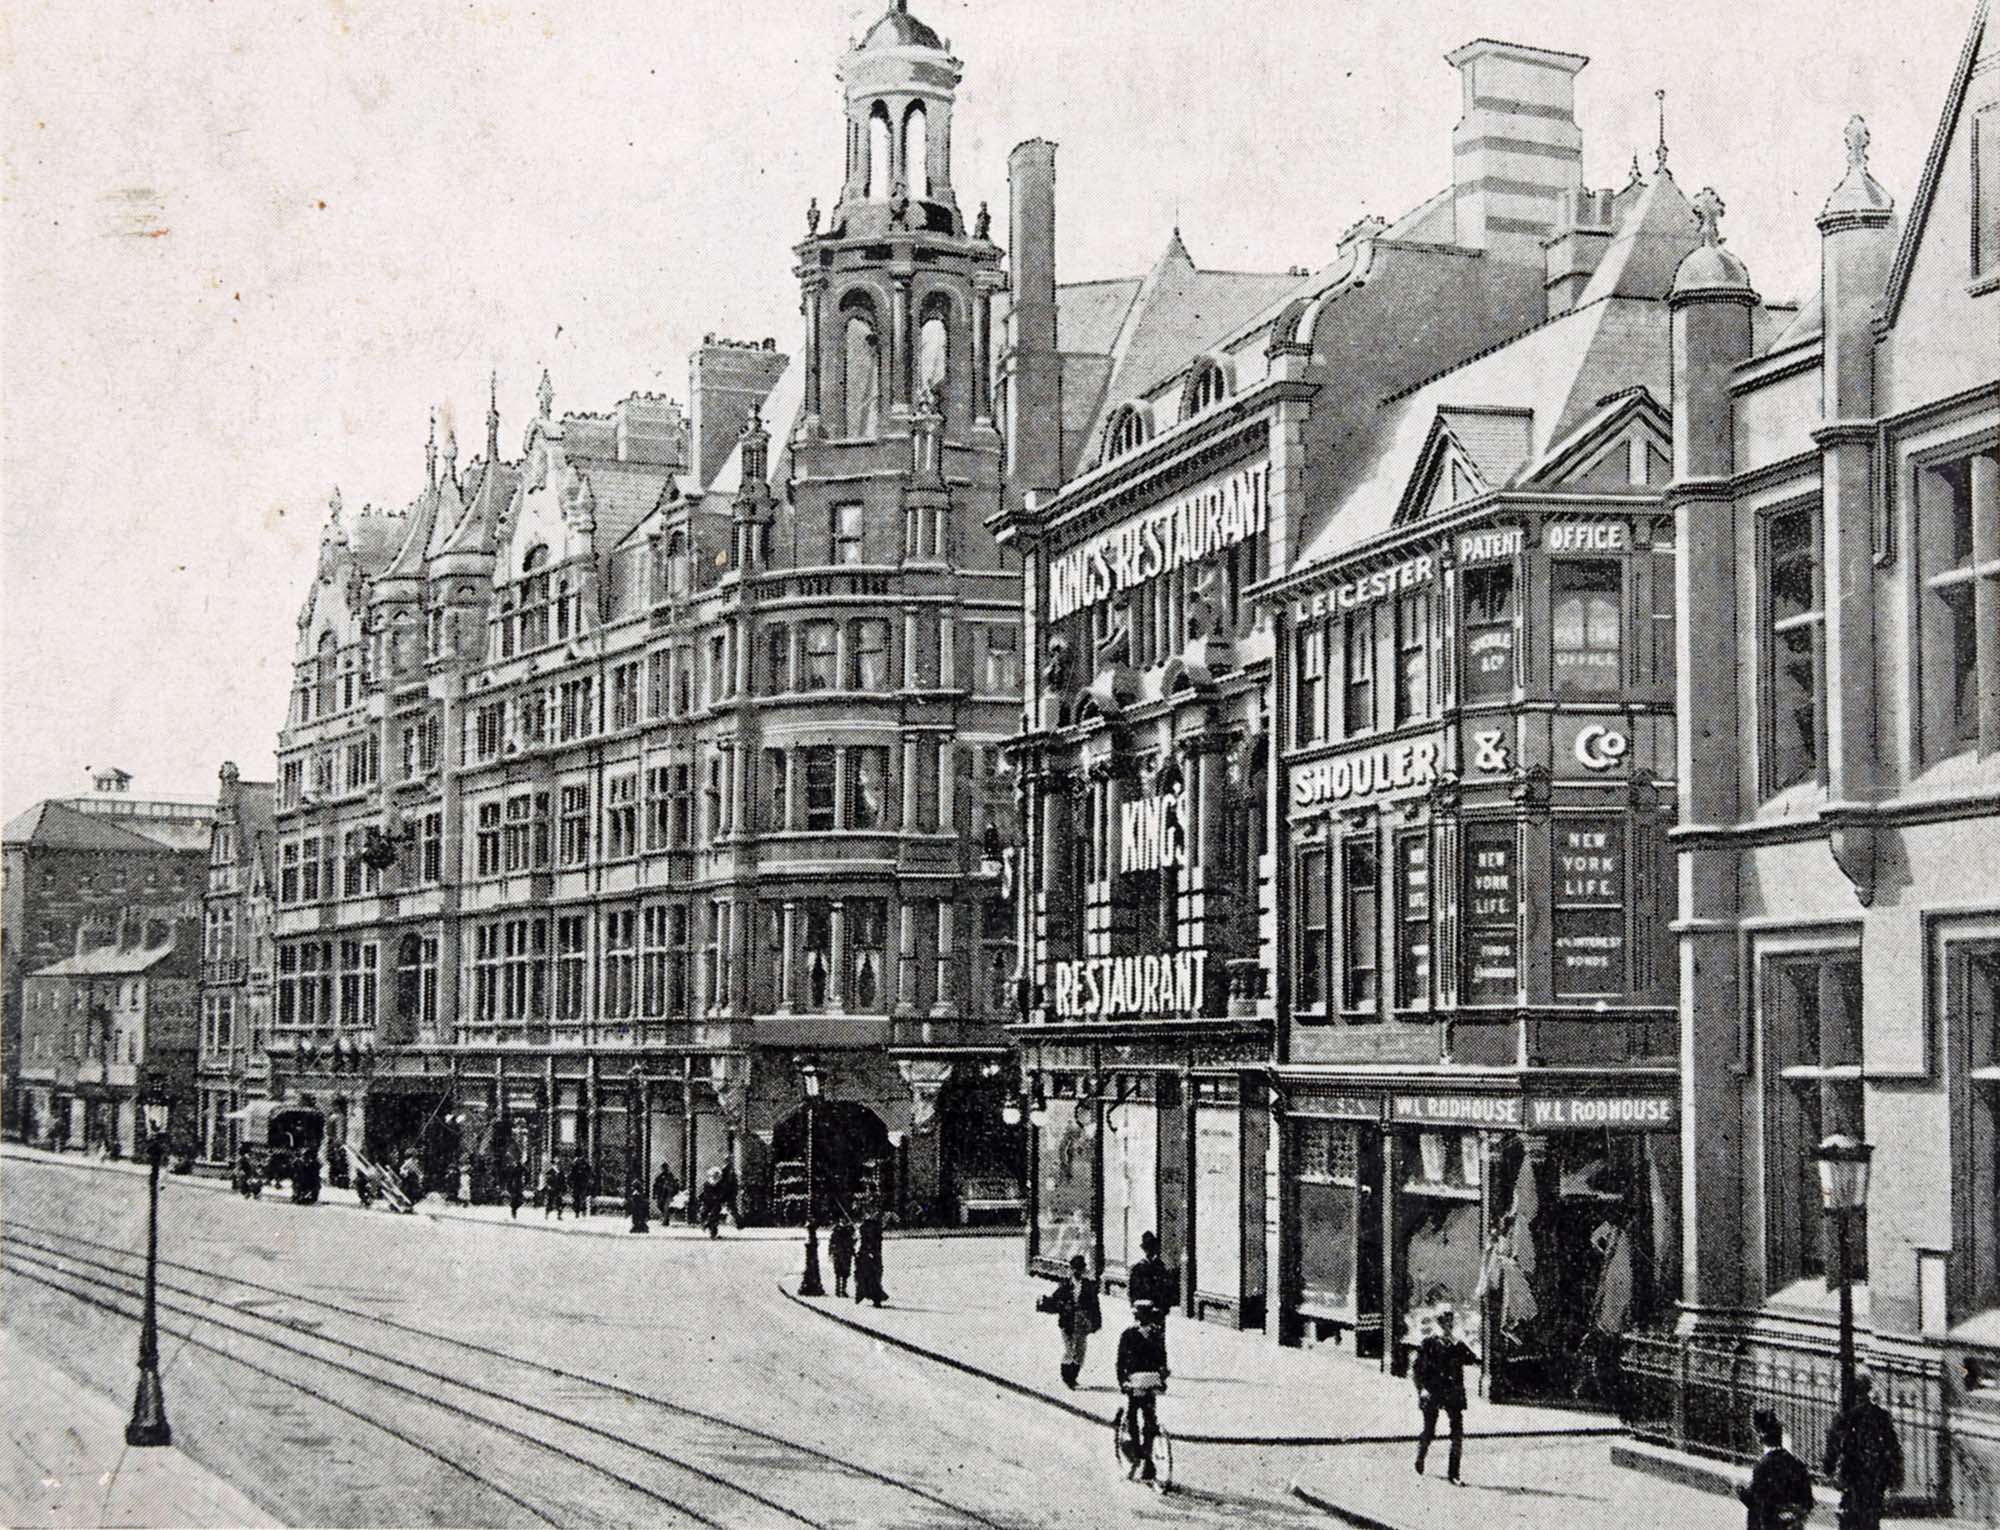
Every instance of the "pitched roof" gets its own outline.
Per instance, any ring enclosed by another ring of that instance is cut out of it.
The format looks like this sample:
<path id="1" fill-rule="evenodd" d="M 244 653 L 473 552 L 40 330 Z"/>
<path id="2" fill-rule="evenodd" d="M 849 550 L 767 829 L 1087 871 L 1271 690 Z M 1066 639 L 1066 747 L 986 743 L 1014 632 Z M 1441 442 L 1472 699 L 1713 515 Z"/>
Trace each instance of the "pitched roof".
<path id="1" fill-rule="evenodd" d="M 1142 394 L 1185 368 L 1190 359 L 1300 284 L 1299 274 L 1204 271 L 1194 266 L 1177 228 L 1129 307 L 1112 350 L 1114 364 L 1106 402 L 1117 403 Z"/>
<path id="2" fill-rule="evenodd" d="M 1923 235 L 1974 68 L 1982 55 L 1989 9 L 1988 0 L 1978 0 L 1947 92 L 1946 99 L 1889 275 L 1880 311 L 1885 322 L 1894 323 L 1909 283 Z"/>
<path id="3" fill-rule="evenodd" d="M 6 824 L 0 836 L 6 845 L 29 845 L 37 848 L 172 853 L 173 847 L 133 831 L 103 817 L 82 813 L 55 800 L 45 800 L 24 811 Z"/>
<path id="4" fill-rule="evenodd" d="M 1057 290 L 1058 349 L 1065 354 L 1110 354 L 1133 300 L 1141 289 L 1143 278 L 1129 277 L 1060 285 Z"/>
<path id="5" fill-rule="evenodd" d="M 64 958 L 34 972 L 30 976 L 105 976 L 144 972 L 174 953 L 177 944 L 170 940 L 164 944 L 131 947 L 107 946 Z"/>
<path id="6" fill-rule="evenodd" d="M 1644 186 L 1620 218 L 1619 228 L 1578 300 L 1578 307 L 1608 296 L 1662 299 L 1671 291 L 1680 262 L 1701 242 L 1693 210 L 1670 173 L 1663 168 Z"/>

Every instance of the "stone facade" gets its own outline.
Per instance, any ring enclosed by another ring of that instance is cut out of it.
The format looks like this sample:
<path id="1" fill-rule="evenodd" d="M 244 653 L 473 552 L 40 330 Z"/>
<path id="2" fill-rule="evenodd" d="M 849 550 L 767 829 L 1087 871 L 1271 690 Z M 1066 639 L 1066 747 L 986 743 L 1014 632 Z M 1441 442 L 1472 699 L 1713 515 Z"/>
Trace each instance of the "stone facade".
<path id="1" fill-rule="evenodd" d="M 221 767 L 203 908 L 196 1138 L 200 1162 L 217 1168 L 233 1164 L 241 1139 L 238 1112 L 254 1100 L 269 1098 L 271 1079 L 268 1043 L 272 1007 L 275 844 L 273 828 L 274 783 L 244 781 L 233 762 Z"/>

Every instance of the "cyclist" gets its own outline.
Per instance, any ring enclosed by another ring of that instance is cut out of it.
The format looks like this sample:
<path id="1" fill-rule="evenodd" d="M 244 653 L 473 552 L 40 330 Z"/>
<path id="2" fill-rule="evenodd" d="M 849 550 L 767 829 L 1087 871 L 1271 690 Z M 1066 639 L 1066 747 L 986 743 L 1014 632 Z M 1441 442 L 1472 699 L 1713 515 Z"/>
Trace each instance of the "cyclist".
<path id="1" fill-rule="evenodd" d="M 1120 1337 L 1116 1361 L 1117 1381 L 1126 1398 L 1123 1454 L 1128 1466 L 1128 1476 L 1150 1483 L 1158 1478 L 1152 1452 L 1158 1432 L 1156 1397 L 1166 1390 L 1168 1376 L 1163 1317 L 1156 1302 L 1141 1299 L 1131 1304 L 1135 1320 Z"/>

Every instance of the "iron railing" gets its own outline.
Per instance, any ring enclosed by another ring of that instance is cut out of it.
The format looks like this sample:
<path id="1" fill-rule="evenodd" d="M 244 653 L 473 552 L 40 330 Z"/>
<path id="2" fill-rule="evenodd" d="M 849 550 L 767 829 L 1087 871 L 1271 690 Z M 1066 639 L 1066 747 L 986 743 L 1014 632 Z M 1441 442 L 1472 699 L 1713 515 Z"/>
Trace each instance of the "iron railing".
<path id="1" fill-rule="evenodd" d="M 1820 1476 L 1827 1433 L 1839 1412 L 1840 1376 L 1836 1358 L 1805 1346 L 1760 1339 L 1753 1348 L 1747 1343 L 1628 1332 L 1622 1346 L 1623 1405 L 1627 1423 L 1636 1437 L 1695 1454 L 1751 1464 L 1762 1453 L 1751 1423 L 1753 1412 L 1770 1408 L 1782 1423 L 1788 1444 Z M 1878 1356 L 1869 1359 L 1876 1400 L 1890 1412 L 1903 1449 L 1905 1468 L 1900 1500 L 1936 1504 L 1942 1497 L 1945 1423 L 1936 1372 Z"/>

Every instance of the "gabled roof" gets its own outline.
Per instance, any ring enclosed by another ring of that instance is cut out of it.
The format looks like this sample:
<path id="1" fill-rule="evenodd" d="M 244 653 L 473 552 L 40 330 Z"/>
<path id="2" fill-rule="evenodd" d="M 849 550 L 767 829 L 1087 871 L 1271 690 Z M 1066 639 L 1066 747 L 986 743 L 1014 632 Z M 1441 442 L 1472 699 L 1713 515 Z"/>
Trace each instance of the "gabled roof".
<path id="1" fill-rule="evenodd" d="M 1638 192 L 1636 199 L 1620 216 L 1618 230 L 1579 299 L 1577 307 L 1610 296 L 1661 299 L 1668 295 L 1682 260 L 1701 242 L 1693 209 L 1664 166 Z"/>
<path id="2" fill-rule="evenodd" d="M 82 813 L 57 801 L 45 800 L 24 811 L 6 824 L 0 836 L 6 845 L 53 849 L 173 853 L 173 847 L 133 831 L 103 817 Z"/>
<path id="3" fill-rule="evenodd" d="M 1581 429 L 1633 407 L 1632 398 L 1641 389 L 1656 400 L 1671 396 L 1669 314 L 1665 302 L 1607 297 L 1563 315 L 1384 402 L 1374 421 L 1343 455 L 1316 535 L 1294 567 L 1333 561 L 1389 530 L 1445 441 L 1465 455 L 1491 490 L 1530 481 L 1574 449 Z"/>
<path id="4" fill-rule="evenodd" d="M 1883 323 L 1894 324 L 1907 288 L 1973 72 L 1982 53 L 1989 8 L 1987 0 L 1976 0 L 1971 21 L 1948 89 L 1945 102 L 1891 269 L 1880 308 Z"/>
<path id="5" fill-rule="evenodd" d="M 61 959 L 29 975 L 42 977 L 126 975 L 145 972 L 172 955 L 176 949 L 176 942 L 169 941 L 163 944 L 130 947 L 107 946 Z"/>

